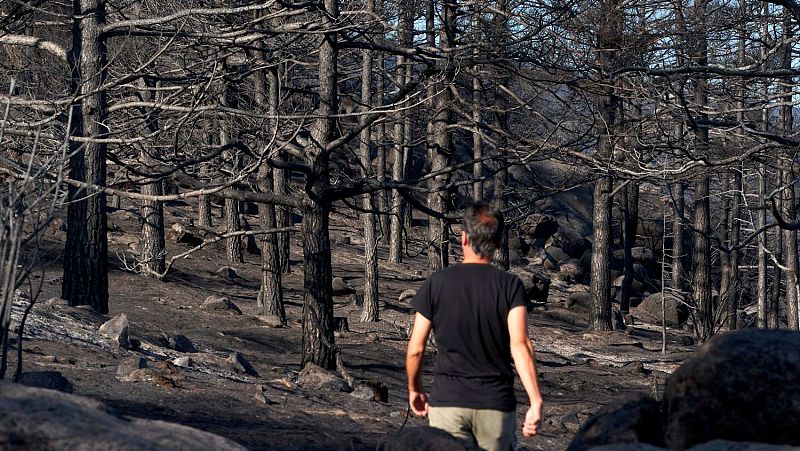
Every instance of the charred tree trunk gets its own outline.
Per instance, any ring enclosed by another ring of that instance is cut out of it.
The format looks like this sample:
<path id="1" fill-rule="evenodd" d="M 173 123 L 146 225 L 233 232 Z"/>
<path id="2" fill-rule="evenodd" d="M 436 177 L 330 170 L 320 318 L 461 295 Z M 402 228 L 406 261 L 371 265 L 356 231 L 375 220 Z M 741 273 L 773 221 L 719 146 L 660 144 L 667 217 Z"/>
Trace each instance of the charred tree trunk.
<path id="1" fill-rule="evenodd" d="M 738 312 L 740 303 L 742 286 L 740 279 L 740 251 L 734 248 L 731 252 L 731 268 L 728 301 L 729 310 L 728 313 L 728 324 L 729 330 L 734 330 L 738 328 Z M 737 167 L 734 171 L 734 185 L 732 213 L 733 217 L 731 236 L 731 243 L 732 247 L 739 245 L 741 233 L 741 197 L 744 188 L 742 182 L 742 173 Z"/>
<path id="2" fill-rule="evenodd" d="M 335 21 L 339 18 L 337 0 L 324 0 L 325 11 L 321 15 L 324 30 L 319 49 L 319 105 L 317 109 L 317 117 L 311 127 L 311 143 L 306 153 L 311 171 L 306 176 L 306 199 L 304 203 L 302 232 L 304 269 L 303 326 L 301 368 L 311 362 L 329 371 L 336 368 L 337 352 L 333 332 L 333 312 L 332 277 L 329 230 L 330 201 L 327 196 L 330 185 L 329 150 L 325 147 L 332 141 L 335 128 L 335 114 L 338 110 L 337 101 L 337 41 Z"/>
<path id="3" fill-rule="evenodd" d="M 711 290 L 711 247 L 709 238 L 711 233 L 710 220 L 709 187 L 709 179 L 707 174 L 700 174 L 697 179 L 695 191 L 694 243 L 692 255 L 693 269 L 692 288 L 693 298 L 696 304 L 698 314 L 700 338 L 704 341 L 711 337 L 714 333 L 714 318 L 715 314 Z"/>
<path id="4" fill-rule="evenodd" d="M 223 208 L 225 224 L 225 233 L 231 233 L 241 230 L 241 223 L 239 215 L 239 200 L 225 198 Z M 244 261 L 243 253 L 242 240 L 240 236 L 235 236 L 226 239 L 226 258 L 229 263 L 240 263 Z M 222 125 L 220 132 L 220 144 L 224 146 L 228 143 L 228 126 Z M 238 170 L 238 157 L 234 152 L 236 151 L 231 151 L 232 168 L 232 173 L 236 174 Z"/>
<path id="5" fill-rule="evenodd" d="M 440 70 L 444 76 L 444 80 L 436 84 L 434 102 L 434 113 L 428 138 L 428 152 L 431 163 L 431 172 L 435 174 L 430 180 L 430 192 L 428 196 L 428 206 L 431 210 L 442 213 L 446 213 L 448 205 L 448 193 L 449 173 L 445 173 L 444 169 L 448 166 L 452 151 L 448 126 L 450 122 L 450 99 L 448 83 L 453 81 L 454 73 L 451 64 L 440 63 Z M 429 217 L 428 237 L 430 248 L 428 254 L 428 269 L 430 273 L 449 265 L 449 228 L 445 220 Z M 455 31 L 455 5 L 452 0 L 445 0 L 443 6 L 443 16 L 439 42 L 442 49 L 450 52 Z M 429 44 L 435 43 L 432 18 L 434 6 L 433 0 L 429 0 L 427 17 L 428 37 Z"/>
<path id="6" fill-rule="evenodd" d="M 685 253 L 684 246 L 684 234 L 685 196 L 684 192 L 685 186 L 683 182 L 678 182 L 673 185 L 674 206 L 672 223 L 673 225 L 673 240 L 671 268 L 672 272 L 672 288 L 683 293 L 685 286 L 685 274 L 683 262 Z"/>
<path id="7" fill-rule="evenodd" d="M 141 254 L 142 274 L 148 277 L 155 277 L 160 278 L 165 271 L 165 244 L 163 203 L 155 200 L 143 200 L 141 207 L 142 224 L 141 239 Z M 146 182 L 141 189 L 143 194 L 153 196 L 159 196 L 163 194 L 163 185 L 161 180 L 158 179 Z M 158 113 L 154 111 L 149 114 L 147 124 L 150 131 L 155 134 L 159 131 Z M 150 149 L 144 149 L 141 153 L 141 161 L 148 165 L 152 165 L 158 160 L 158 155 L 149 155 Z M 145 83 L 143 91 L 143 99 L 150 102 L 156 96 Z"/>
<path id="8" fill-rule="evenodd" d="M 271 233 L 263 236 L 261 240 L 261 282 L 257 302 L 264 315 L 271 315 L 279 318 L 282 324 L 286 324 L 286 316 L 282 291 L 282 277 L 278 238 L 277 234 Z M 270 118 L 268 124 L 268 138 L 277 134 L 279 125 L 277 120 L 279 99 L 279 86 L 276 78 L 269 75 L 274 73 L 273 69 L 267 69 L 267 73 L 261 72 L 257 73 L 254 85 L 254 96 L 257 106 Z M 259 218 L 263 229 L 277 228 L 276 211 L 275 206 L 271 204 L 260 204 L 259 209 Z M 259 169 L 258 178 L 258 187 L 261 192 L 273 192 L 275 184 L 273 178 L 274 170 L 264 163 Z M 254 56 L 266 63 L 264 52 L 259 50 Z"/>
<path id="9" fill-rule="evenodd" d="M 198 223 L 199 227 L 208 228 L 212 228 L 212 211 L 211 200 L 209 196 L 199 196 L 198 201 Z"/>
<path id="10" fill-rule="evenodd" d="M 92 193 L 70 187 L 67 226 L 67 235 L 64 259 L 64 281 L 62 287 L 62 297 L 67 300 L 70 306 L 88 305 L 100 313 L 108 313 L 107 229 L 106 196 L 104 192 Z M 101 35 L 101 29 L 105 22 L 105 2 L 98 0 L 75 0 L 72 31 L 73 40 L 70 55 L 73 88 L 81 97 L 80 103 L 72 107 L 72 136 L 96 138 L 106 134 L 107 103 L 105 90 L 101 89 L 106 77 L 106 44 Z M 71 140 L 70 178 L 102 186 L 106 184 L 106 144 L 98 142 L 77 143 Z"/>
<path id="11" fill-rule="evenodd" d="M 758 264 L 757 286 L 758 327 L 766 329 L 769 325 L 768 321 L 769 315 L 768 290 L 767 242 L 767 231 L 760 233 L 758 240 L 757 260 Z M 766 192 L 766 167 L 764 163 L 759 164 L 758 179 L 757 183 L 758 187 L 757 191 L 758 199 L 765 200 Z M 760 228 L 766 225 L 767 217 L 766 207 L 760 207 L 757 212 L 757 218 L 756 227 Z"/>
<path id="12" fill-rule="evenodd" d="M 507 208 L 506 194 L 508 179 L 508 171 L 504 164 L 499 158 L 497 163 L 504 166 L 496 171 L 494 179 L 494 208 L 502 212 Z M 507 224 L 503 231 L 500 244 L 495 255 L 495 263 L 501 268 L 507 270 L 510 268 L 509 230 L 509 229 Z"/>
<path id="13" fill-rule="evenodd" d="M 591 300 L 588 329 L 598 331 L 609 331 L 613 329 L 611 317 L 611 302 L 609 264 L 612 235 L 612 195 L 613 181 L 610 175 L 603 175 L 595 181 L 593 204 L 593 236 L 591 262 L 591 279 L 590 286 Z M 619 100 L 611 73 L 616 65 L 622 33 L 622 14 L 617 0 L 607 0 L 598 5 L 597 53 L 597 69 L 607 81 L 599 98 L 598 112 L 602 129 L 597 130 L 599 134 L 597 148 L 598 157 L 612 161 L 615 144 Z"/>
<path id="14" fill-rule="evenodd" d="M 392 263 L 400 263 L 402 259 L 402 235 L 405 211 L 403 198 L 397 190 L 393 190 L 391 196 L 391 209 L 389 231 L 389 253 L 388 260 Z M 406 138 L 408 134 L 406 129 L 411 127 L 409 111 L 402 111 L 394 125 L 394 144 L 392 150 L 393 159 L 392 166 L 392 178 L 396 181 L 402 181 L 405 177 L 405 154 L 409 142 Z M 413 32 L 412 28 L 413 12 L 411 2 L 402 2 L 398 26 L 400 34 L 401 46 L 412 47 Z M 399 90 L 411 81 L 411 66 L 405 56 L 400 55 L 397 59 L 397 64 L 395 74 L 395 83 Z"/>
<path id="15" fill-rule="evenodd" d="M 364 196 L 363 207 L 365 211 L 362 215 L 364 227 L 364 292 L 363 307 L 360 319 L 363 322 L 374 322 L 379 320 L 378 291 L 377 227 L 376 216 L 371 212 L 375 209 L 374 194 L 368 193 Z M 364 106 L 370 107 L 372 103 L 372 54 L 370 50 L 364 50 L 362 64 L 361 101 Z M 360 157 L 365 179 L 372 176 L 372 169 L 371 149 L 372 145 L 371 134 L 371 127 L 367 126 L 360 134 Z M 374 0 L 367 0 L 366 7 L 368 15 L 374 11 Z"/>
<path id="16" fill-rule="evenodd" d="M 612 204 L 611 200 L 612 182 L 611 177 L 605 176 L 595 181 L 593 208 L 593 235 L 591 261 L 591 281 L 590 285 L 591 303 L 589 321 L 589 330 L 602 331 L 609 331 L 613 329 L 611 317 L 611 311 L 610 276 L 609 269 L 611 236 Z"/>
<path id="17" fill-rule="evenodd" d="M 625 272 L 621 289 L 621 302 L 620 309 L 623 314 L 627 314 L 630 309 L 631 290 L 634 278 L 634 268 L 632 250 L 636 242 L 636 232 L 638 224 L 639 184 L 632 183 L 623 190 L 623 211 L 624 233 L 624 260 Z"/>

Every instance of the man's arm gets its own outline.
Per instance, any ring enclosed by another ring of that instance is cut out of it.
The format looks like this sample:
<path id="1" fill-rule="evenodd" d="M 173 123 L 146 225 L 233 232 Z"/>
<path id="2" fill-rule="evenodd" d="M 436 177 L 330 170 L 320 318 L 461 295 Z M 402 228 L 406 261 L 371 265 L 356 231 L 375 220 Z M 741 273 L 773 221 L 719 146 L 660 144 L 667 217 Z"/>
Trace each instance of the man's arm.
<path id="1" fill-rule="evenodd" d="M 508 313 L 508 324 L 511 352 L 517 372 L 527 393 L 530 402 L 530 406 L 523 424 L 523 436 L 530 437 L 537 433 L 541 418 L 542 399 L 539 387 L 533 347 L 528 334 L 527 317 L 527 306 L 517 306 Z"/>
<path id="2" fill-rule="evenodd" d="M 406 358 L 406 368 L 408 380 L 409 402 L 411 408 L 414 413 L 419 416 L 427 415 L 428 409 L 427 396 L 424 392 L 422 383 L 421 372 L 424 360 L 425 348 L 428 337 L 432 327 L 431 321 L 419 313 L 416 313 L 411 336 L 409 340 Z"/>

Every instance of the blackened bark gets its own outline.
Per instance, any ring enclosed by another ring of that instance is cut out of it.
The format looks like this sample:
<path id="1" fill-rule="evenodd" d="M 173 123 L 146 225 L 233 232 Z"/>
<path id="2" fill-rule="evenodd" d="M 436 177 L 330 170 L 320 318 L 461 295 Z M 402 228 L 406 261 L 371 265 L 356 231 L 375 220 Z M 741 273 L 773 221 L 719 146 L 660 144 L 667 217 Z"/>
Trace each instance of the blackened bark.
<path id="1" fill-rule="evenodd" d="M 740 250 L 734 249 L 731 253 L 731 270 L 729 287 L 731 287 L 729 297 L 728 325 L 730 330 L 734 330 L 738 328 L 738 311 L 740 303 L 742 286 L 740 280 Z M 734 181 L 733 204 L 732 211 L 733 219 L 731 235 L 731 245 L 736 246 L 739 244 L 741 232 L 741 210 L 742 206 L 741 197 L 744 188 L 742 182 L 742 173 L 738 168 L 734 170 Z"/>
<path id="2" fill-rule="evenodd" d="M 303 209 L 303 224 L 302 229 L 304 273 L 303 316 L 303 347 L 301 359 L 301 368 L 310 362 L 330 370 L 335 369 L 335 358 L 336 350 L 333 333 L 333 321 L 332 282 L 329 231 L 328 225 L 329 217 L 329 206 L 316 204 Z"/>
<path id="3" fill-rule="evenodd" d="M 589 320 L 589 330 L 602 331 L 609 331 L 613 329 L 611 318 L 611 304 L 609 263 L 610 259 L 611 227 L 611 216 L 612 206 L 611 199 L 612 181 L 611 177 L 605 176 L 595 181 L 593 208 L 593 236 L 591 262 L 591 281 L 590 285 L 591 301 Z"/>
<path id="4" fill-rule="evenodd" d="M 286 324 L 286 317 L 282 292 L 282 278 L 279 259 L 277 234 L 271 233 L 263 236 L 261 243 L 261 254 L 262 258 L 261 273 L 261 284 L 257 300 L 258 306 L 262 307 L 263 315 L 274 315 L 279 317 L 282 323 Z M 268 229 L 276 227 L 275 208 L 272 204 L 260 204 L 259 209 L 259 217 L 263 228 Z M 260 174 L 260 186 L 262 190 L 269 190 L 273 185 L 271 170 L 265 167 Z"/>
<path id="5" fill-rule="evenodd" d="M 715 311 L 711 291 L 711 246 L 709 237 L 711 233 L 710 220 L 709 185 L 709 179 L 707 174 L 702 174 L 697 177 L 695 192 L 695 200 L 694 207 L 695 211 L 693 239 L 694 243 L 692 255 L 693 276 L 692 281 L 692 293 L 697 309 L 699 322 L 698 326 L 701 340 L 705 341 L 715 333 L 714 327 Z"/>
<path id="6" fill-rule="evenodd" d="M 632 250 L 636 242 L 636 232 L 638 225 L 639 184 L 632 183 L 623 190 L 623 203 L 624 207 L 623 211 L 624 233 L 624 260 L 625 272 L 621 289 L 621 301 L 620 310 L 624 313 L 628 313 L 630 309 L 631 288 L 634 280 L 634 270 Z"/>
<path id="7" fill-rule="evenodd" d="M 212 228 L 212 213 L 211 200 L 209 196 L 199 196 L 198 201 L 198 225 L 201 227 L 208 228 Z"/>
<path id="8" fill-rule="evenodd" d="M 757 260 L 758 264 L 757 287 L 757 304 L 758 308 L 757 319 L 757 324 L 759 328 L 768 328 L 769 309 L 768 296 L 768 277 L 767 254 L 766 250 L 767 242 L 767 232 L 762 232 L 758 238 Z M 766 165 L 761 163 L 758 170 L 757 193 L 759 199 L 764 199 L 766 195 Z M 760 228 L 766 225 L 767 215 L 766 208 L 762 207 L 757 212 L 756 228 Z"/>
<path id="9" fill-rule="evenodd" d="M 371 193 L 367 193 L 364 197 L 362 206 L 365 211 L 362 215 L 364 230 L 364 295 L 362 313 L 360 318 L 361 322 L 373 322 L 379 320 L 378 291 L 377 226 L 376 215 L 372 212 L 375 208 L 375 196 Z M 368 107 L 372 105 L 372 53 L 368 50 L 363 51 L 361 90 L 361 103 Z M 372 167 L 371 150 L 372 146 L 371 133 L 371 127 L 367 126 L 360 134 L 360 155 L 364 178 L 372 177 Z M 374 0 L 367 0 L 366 4 L 367 12 L 370 13 L 374 11 Z"/>
<path id="10" fill-rule="evenodd" d="M 88 305 L 100 313 L 108 313 L 107 229 L 106 198 L 104 193 L 91 193 L 70 188 L 69 197 L 72 202 L 68 208 L 67 240 L 64 259 L 64 282 L 62 288 L 62 296 L 71 306 Z M 79 136 L 96 138 L 106 133 L 107 104 L 105 90 L 100 89 L 106 78 L 106 44 L 100 33 L 105 20 L 105 2 L 98 0 L 73 0 L 73 12 L 72 85 L 82 97 L 80 105 L 73 108 L 73 136 Z M 78 146 L 71 143 L 70 176 L 78 180 L 101 186 L 106 184 L 106 144 L 97 142 L 85 142 Z"/>
<path id="11" fill-rule="evenodd" d="M 684 225 L 685 205 L 685 186 L 683 182 L 678 182 L 673 185 L 673 192 L 674 200 L 672 224 L 673 228 L 673 236 L 672 259 L 671 263 L 672 267 L 672 288 L 682 293 L 686 285 L 685 280 L 685 273 L 683 264 L 685 251 L 684 248 L 684 234 L 685 229 Z"/>

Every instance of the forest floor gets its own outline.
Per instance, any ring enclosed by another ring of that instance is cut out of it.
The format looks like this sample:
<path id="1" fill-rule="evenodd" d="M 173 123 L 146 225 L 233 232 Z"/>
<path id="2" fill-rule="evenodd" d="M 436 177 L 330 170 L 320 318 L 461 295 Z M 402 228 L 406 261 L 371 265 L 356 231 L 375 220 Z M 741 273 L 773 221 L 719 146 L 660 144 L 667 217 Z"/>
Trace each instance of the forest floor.
<path id="1" fill-rule="evenodd" d="M 425 424 L 424 418 L 407 418 L 404 362 L 406 332 L 413 314 L 407 302 L 397 301 L 402 291 L 422 285 L 426 256 L 409 257 L 400 265 L 385 264 L 385 247 L 381 247 L 380 283 L 381 319 L 378 323 L 359 323 L 360 309 L 346 297 L 335 298 L 335 315 L 349 318 L 350 332 L 337 337 L 344 365 L 357 380 L 376 380 L 389 387 L 388 402 L 367 401 L 345 393 L 310 390 L 296 384 L 301 346 L 302 253 L 297 235 L 292 237 L 292 272 L 284 277 L 288 328 L 267 328 L 258 318 L 256 299 L 259 287 L 260 256 L 245 254 L 246 263 L 235 265 L 238 277 L 232 279 L 216 274 L 226 263 L 223 243 L 215 244 L 176 262 L 165 282 L 149 279 L 127 271 L 118 258 L 138 236 L 138 218 L 134 211 L 119 210 L 109 215 L 110 315 L 98 315 L 86 309 L 67 309 L 45 300 L 60 296 L 61 257 L 64 235 L 55 225 L 46 234 L 43 249 L 49 262 L 41 275 L 44 290 L 30 319 L 23 353 L 24 371 L 58 370 L 74 385 L 74 393 L 101 400 L 122 415 L 176 422 L 225 436 L 251 449 L 289 450 L 310 449 L 373 449 L 406 427 Z M 586 317 L 562 306 L 570 290 L 581 289 L 553 279 L 548 302 L 531 310 L 530 321 L 544 399 L 545 422 L 538 436 L 520 440 L 521 449 L 558 450 L 566 448 L 575 432 L 598 409 L 620 394 L 642 391 L 658 395 L 667 376 L 694 349 L 683 331 L 669 331 L 666 355 L 661 353 L 661 333 L 657 328 L 637 325 L 625 332 L 585 333 Z M 137 355 L 156 360 L 163 357 L 157 347 L 161 334 L 186 334 L 201 353 L 223 357 L 239 351 L 255 368 L 259 376 L 198 370 L 171 365 L 161 367 L 168 377 L 125 381 L 117 376 L 117 365 Z M 362 287 L 362 246 L 357 233 L 362 229 L 356 217 L 334 213 L 331 225 L 333 272 L 355 287 Z M 68 320 L 92 330 L 121 311 L 128 315 L 131 336 L 143 341 L 142 350 L 134 351 L 98 346 L 90 340 L 58 337 L 49 333 Z M 241 317 L 199 308 L 208 295 L 228 296 L 242 311 Z M 166 227 L 196 217 L 191 205 L 174 202 L 167 207 Z M 47 323 L 43 310 L 61 308 L 66 319 L 60 325 Z M 167 256 L 187 250 L 190 246 L 167 241 Z M 518 418 L 524 415 L 527 400 L 518 382 Z M 425 368 L 426 382 L 430 387 L 432 355 Z M 347 245 L 342 236 L 352 237 Z"/>

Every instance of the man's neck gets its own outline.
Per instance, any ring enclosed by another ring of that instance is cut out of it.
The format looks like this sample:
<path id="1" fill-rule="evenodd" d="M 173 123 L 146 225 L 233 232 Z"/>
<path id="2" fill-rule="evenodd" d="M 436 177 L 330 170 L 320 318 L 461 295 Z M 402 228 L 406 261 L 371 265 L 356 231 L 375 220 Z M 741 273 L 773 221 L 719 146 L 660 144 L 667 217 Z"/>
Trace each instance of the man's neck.
<path id="1" fill-rule="evenodd" d="M 491 258 L 483 258 L 477 255 L 472 254 L 474 255 L 465 255 L 464 259 L 463 259 L 462 263 L 469 264 L 491 264 L 492 260 Z"/>

